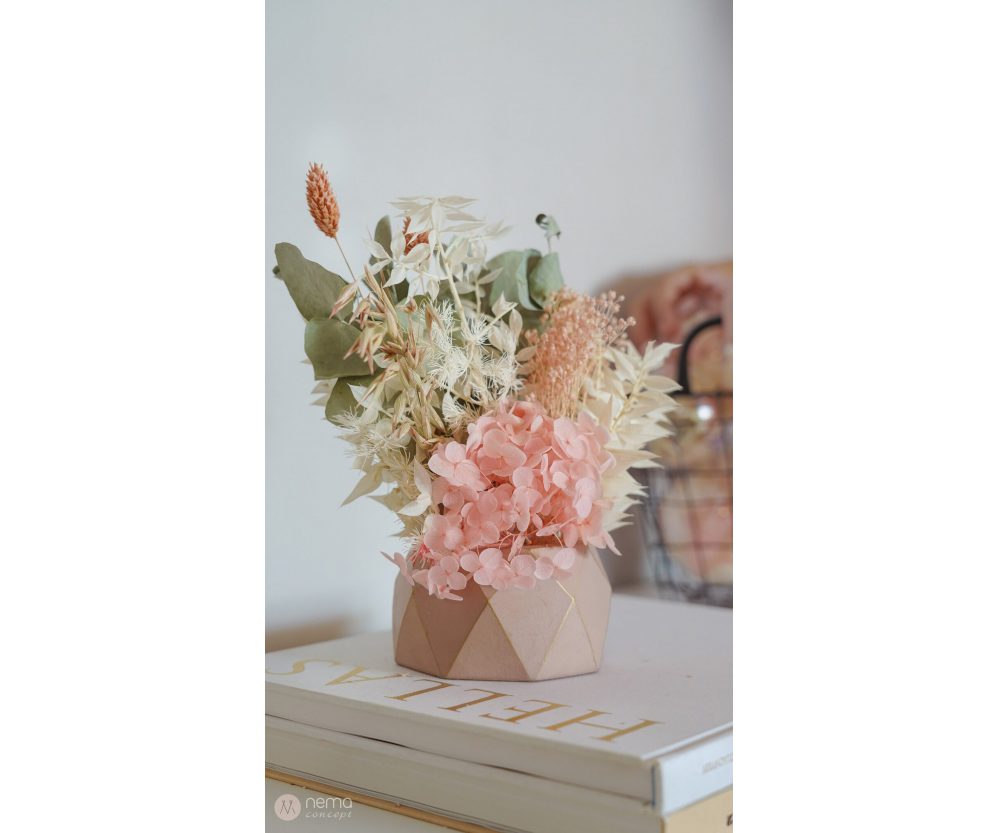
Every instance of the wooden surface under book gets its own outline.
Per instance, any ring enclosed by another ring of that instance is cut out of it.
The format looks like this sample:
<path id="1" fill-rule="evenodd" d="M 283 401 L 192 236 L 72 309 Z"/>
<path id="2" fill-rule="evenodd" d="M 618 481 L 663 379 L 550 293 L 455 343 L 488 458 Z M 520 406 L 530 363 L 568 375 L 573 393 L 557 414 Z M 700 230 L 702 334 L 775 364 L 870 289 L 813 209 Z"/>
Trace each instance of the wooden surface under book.
<path id="1" fill-rule="evenodd" d="M 355 802 L 409 817 L 463 833 L 499 833 L 494 828 L 463 821 L 328 784 L 265 767 L 265 777 L 306 789 L 337 797 L 348 798 Z M 661 833 L 733 833 L 732 815 L 733 792 L 730 788 L 673 814 L 661 822 Z"/>

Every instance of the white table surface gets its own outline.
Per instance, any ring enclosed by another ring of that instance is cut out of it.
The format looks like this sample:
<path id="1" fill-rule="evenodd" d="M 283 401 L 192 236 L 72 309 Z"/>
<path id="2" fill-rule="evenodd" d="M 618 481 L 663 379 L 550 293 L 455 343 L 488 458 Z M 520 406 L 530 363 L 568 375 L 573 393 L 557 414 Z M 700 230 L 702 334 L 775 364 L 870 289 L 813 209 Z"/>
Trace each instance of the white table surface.
<path id="1" fill-rule="evenodd" d="M 422 821 L 354 802 L 351 809 L 341 811 L 351 815 L 346 818 L 327 818 L 309 817 L 309 813 L 317 813 L 314 809 L 307 808 L 307 798 L 322 799 L 329 797 L 324 794 L 292 785 L 278 780 L 266 778 L 265 811 L 267 833 L 277 833 L 282 830 L 291 833 L 443 833 L 445 828 Z M 291 794 L 299 799 L 302 809 L 300 815 L 294 820 L 283 820 L 275 813 L 275 805 L 278 798 L 285 794 Z"/>

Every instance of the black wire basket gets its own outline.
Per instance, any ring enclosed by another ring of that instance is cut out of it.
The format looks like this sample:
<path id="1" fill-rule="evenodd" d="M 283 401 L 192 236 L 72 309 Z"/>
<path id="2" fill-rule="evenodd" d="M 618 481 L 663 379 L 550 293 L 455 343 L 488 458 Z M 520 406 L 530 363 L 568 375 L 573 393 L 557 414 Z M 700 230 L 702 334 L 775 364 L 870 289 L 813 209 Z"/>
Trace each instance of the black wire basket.
<path id="1" fill-rule="evenodd" d="M 648 497 L 639 513 L 643 544 L 658 594 L 663 597 L 730 607 L 733 603 L 732 566 L 732 390 L 692 391 L 690 364 L 692 345 L 701 334 L 723 324 L 719 316 L 700 324 L 691 331 L 680 348 L 677 380 L 682 388 L 673 395 L 679 407 L 672 415 L 676 434 L 655 449 L 661 454 L 662 467 L 640 470 Z"/>

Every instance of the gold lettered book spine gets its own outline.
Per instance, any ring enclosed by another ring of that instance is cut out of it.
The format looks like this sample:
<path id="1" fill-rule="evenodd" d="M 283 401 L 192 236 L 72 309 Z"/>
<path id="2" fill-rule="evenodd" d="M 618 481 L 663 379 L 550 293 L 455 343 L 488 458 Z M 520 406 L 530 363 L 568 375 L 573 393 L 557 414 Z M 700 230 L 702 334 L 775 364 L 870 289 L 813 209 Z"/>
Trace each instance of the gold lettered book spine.
<path id="1" fill-rule="evenodd" d="M 681 810 L 664 819 L 661 826 L 662 833 L 733 833 L 733 789 L 729 788 Z"/>

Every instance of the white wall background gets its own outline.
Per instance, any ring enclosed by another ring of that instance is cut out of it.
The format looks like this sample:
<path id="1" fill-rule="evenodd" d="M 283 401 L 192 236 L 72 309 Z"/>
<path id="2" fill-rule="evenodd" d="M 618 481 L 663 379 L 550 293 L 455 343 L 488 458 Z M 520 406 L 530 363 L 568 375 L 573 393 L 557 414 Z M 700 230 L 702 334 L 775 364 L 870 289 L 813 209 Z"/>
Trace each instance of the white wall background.
<path id="1" fill-rule="evenodd" d="M 302 350 L 303 323 L 281 283 L 270 277 L 274 243 L 288 240 L 335 271 L 342 272 L 335 244 L 314 229 L 304 203 L 304 175 L 310 160 L 325 163 L 342 208 L 341 241 L 355 265 L 366 258 L 361 242 L 397 195 L 458 193 L 479 198 L 479 211 L 515 226 L 502 245 L 509 249 L 542 243 L 532 218 L 542 210 L 557 217 L 564 232 L 559 250 L 565 276 L 577 288 L 589 290 L 621 273 L 732 254 L 732 68 L 731 5 L 725 0 L 623 0 L 594 3 L 577 0 L 425 0 L 270 0 L 266 9 L 266 230 L 261 273 L 266 277 L 266 448 L 267 648 L 274 649 L 371 628 L 388 628 L 394 569 L 377 554 L 393 547 L 394 518 L 368 499 L 340 508 L 355 479 L 335 431 L 309 403 L 312 378 Z"/>

